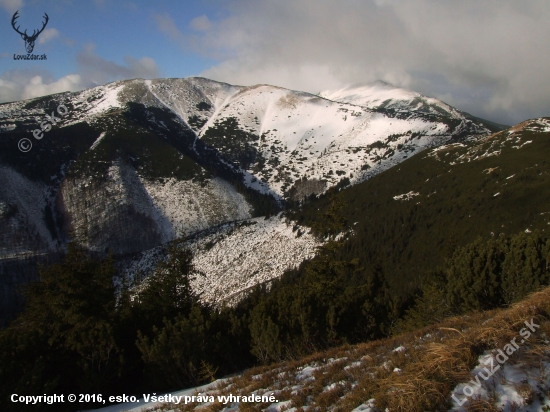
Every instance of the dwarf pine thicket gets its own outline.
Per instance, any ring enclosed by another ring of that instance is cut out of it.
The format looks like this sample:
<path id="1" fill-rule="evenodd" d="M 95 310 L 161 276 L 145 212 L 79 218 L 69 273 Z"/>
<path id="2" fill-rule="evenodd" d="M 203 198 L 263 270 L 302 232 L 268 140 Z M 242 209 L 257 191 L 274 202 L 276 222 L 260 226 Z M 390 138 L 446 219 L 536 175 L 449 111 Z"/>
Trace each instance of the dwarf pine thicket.
<path id="1" fill-rule="evenodd" d="M 111 394 L 176 389 L 208 381 L 253 365 L 301 357 L 319 350 L 347 343 L 355 343 L 425 326 L 448 316 L 506 305 L 521 299 L 528 293 L 549 284 L 550 241 L 537 233 L 521 233 L 508 238 L 478 240 L 456 250 L 447 261 L 445 269 L 431 276 L 420 293 L 410 296 L 405 303 L 392 293 L 380 266 L 355 259 L 344 259 L 345 240 L 334 238 L 345 223 L 341 215 L 343 205 L 336 199 L 322 216 L 317 230 L 329 236 L 316 257 L 273 283 L 269 292 L 263 287 L 258 287 L 236 307 L 217 309 L 205 306 L 190 288 L 191 253 L 175 244 L 170 248 L 169 257 L 151 277 L 130 287 L 123 282 L 118 294 L 112 282 L 115 271 L 112 259 L 94 260 L 72 244 L 62 263 L 40 269 L 40 281 L 26 287 L 26 309 L 10 326 L 0 332 L 0 374 L 2 399 L 13 393 L 96 393 Z M 47 405 L 34 405 L 32 410 L 48 409 Z M 12 404 L 6 404 L 4 410 L 14 410 Z M 56 411 L 65 405 L 57 404 Z"/>

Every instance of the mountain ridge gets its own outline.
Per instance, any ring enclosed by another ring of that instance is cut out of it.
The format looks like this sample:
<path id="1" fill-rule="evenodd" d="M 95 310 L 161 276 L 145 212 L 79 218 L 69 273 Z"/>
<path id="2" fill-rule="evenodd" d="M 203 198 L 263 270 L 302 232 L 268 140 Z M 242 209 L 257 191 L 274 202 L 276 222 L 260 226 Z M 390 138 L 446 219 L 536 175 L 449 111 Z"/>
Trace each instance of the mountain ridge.
<path id="1" fill-rule="evenodd" d="M 429 147 L 490 135 L 490 129 L 452 110 L 436 114 L 404 106 L 362 108 L 356 105 L 333 101 L 311 94 L 268 85 L 236 86 L 203 78 L 139 80 L 118 81 L 79 92 L 66 92 L 18 102 L 0 104 L 0 165 L 4 187 L 0 192 L 1 225 L 4 229 L 0 251 L 0 258 L 61 253 L 70 238 L 94 253 L 112 252 L 116 257 L 152 249 L 176 238 L 227 222 L 277 213 L 287 204 L 297 203 L 335 187 L 341 188 L 361 182 Z M 50 130 L 43 129 L 41 141 L 30 137 L 54 113 L 56 119 Z M 20 153 L 16 143 L 23 138 L 31 138 L 34 146 L 29 153 Z"/>
<path id="2" fill-rule="evenodd" d="M 80 152 L 71 154 L 67 160 L 58 161 L 49 180 L 34 166 L 36 172 L 30 174 L 21 164 L 35 153 L 16 156 L 13 162 L 8 156 L 2 159 L 3 166 L 18 166 L 19 172 L 33 180 L 37 178 L 55 191 L 53 181 L 66 179 L 63 170 L 71 164 L 70 170 L 89 176 L 106 176 L 108 167 L 102 167 L 101 163 L 116 167 L 116 163 L 125 162 L 139 174 L 154 179 L 173 178 L 174 172 L 168 170 L 158 173 L 160 165 L 153 155 L 153 164 L 143 162 L 135 143 L 153 145 L 148 151 L 163 144 L 158 138 L 168 141 L 170 157 L 179 157 L 186 165 L 173 163 L 178 170 L 188 170 L 177 179 L 205 179 L 207 174 L 221 171 L 250 190 L 273 197 L 279 203 L 284 199 L 299 199 L 314 193 L 319 194 L 346 179 L 353 185 L 397 163 L 427 146 L 438 144 L 468 132 L 487 135 L 489 131 L 463 118 L 454 129 L 442 123 L 429 123 L 412 110 L 407 121 L 384 113 L 352 111 L 348 122 L 349 107 L 333 101 L 319 102 L 319 96 L 266 85 L 234 86 L 201 78 L 188 79 L 132 80 L 115 82 L 76 93 L 63 93 L 0 106 L 3 115 L 0 120 L 3 142 L 14 136 L 24 136 L 37 120 L 56 106 L 66 104 L 69 114 L 59 119 L 54 130 L 47 132 L 43 140 L 34 144 L 52 144 L 58 132 L 79 136 Z M 304 125 L 304 118 L 314 116 L 314 120 Z M 193 166 L 198 160 L 202 171 Z M 85 133 L 95 135 L 83 140 Z M 307 106 L 301 113 L 297 106 Z M 124 137 L 127 129 L 133 136 Z M 245 107 L 250 107 L 250 113 L 244 113 Z M 55 206 L 50 199 L 50 208 Z"/>

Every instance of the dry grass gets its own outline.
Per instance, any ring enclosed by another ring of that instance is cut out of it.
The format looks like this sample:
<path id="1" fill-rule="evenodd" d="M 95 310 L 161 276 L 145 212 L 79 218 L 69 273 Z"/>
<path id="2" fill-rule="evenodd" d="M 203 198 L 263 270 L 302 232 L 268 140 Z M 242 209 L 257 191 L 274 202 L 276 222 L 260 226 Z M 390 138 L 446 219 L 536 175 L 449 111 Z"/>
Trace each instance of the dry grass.
<path id="1" fill-rule="evenodd" d="M 520 362 L 528 369 L 540 370 L 538 377 L 541 383 L 547 380 L 546 371 L 542 360 L 549 361 L 550 357 L 547 340 L 550 335 L 550 287 L 509 308 L 448 319 L 439 324 L 383 340 L 332 349 L 314 354 L 302 359 L 251 369 L 209 391 L 208 395 L 248 395 L 252 393 L 260 395 L 274 393 L 279 402 L 290 401 L 287 408 L 296 407 L 298 411 L 307 406 L 309 411 L 333 411 L 348 412 L 370 399 L 375 399 L 377 408 L 394 412 L 447 411 L 451 405 L 450 400 L 451 392 L 457 384 L 472 379 L 471 371 L 478 363 L 478 358 L 484 351 L 502 348 L 518 335 L 525 322 L 532 319 L 541 326 L 532 336 L 507 362 L 511 364 Z M 497 411 L 498 395 L 488 386 L 489 399 L 474 398 L 464 405 L 468 411 Z M 548 387 L 542 391 L 525 383 L 515 387 L 526 402 L 530 402 L 537 396 L 548 396 Z M 241 403 L 238 409 L 242 411 L 264 411 L 268 404 L 253 404 Z M 228 405 L 218 403 L 198 409 L 202 411 L 219 411 Z M 175 411 L 192 411 L 196 405 L 184 405 Z M 314 368 L 310 375 L 303 373 L 306 367 Z M 393 350 L 401 345 L 407 349 L 400 351 Z"/>

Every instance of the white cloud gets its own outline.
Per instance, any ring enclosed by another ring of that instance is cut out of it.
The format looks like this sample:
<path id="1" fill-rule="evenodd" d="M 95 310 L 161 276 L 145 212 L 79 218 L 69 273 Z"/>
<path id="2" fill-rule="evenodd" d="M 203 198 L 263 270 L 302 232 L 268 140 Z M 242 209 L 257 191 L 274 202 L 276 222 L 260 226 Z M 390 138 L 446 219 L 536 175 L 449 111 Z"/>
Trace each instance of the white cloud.
<path id="1" fill-rule="evenodd" d="M 95 45 L 89 44 L 77 56 L 78 71 L 56 80 L 48 71 L 35 69 L 17 70 L 6 71 L 0 75 L 0 102 L 6 102 L 27 99 L 67 91 L 76 91 L 117 80 L 137 78 L 159 78 L 157 65 L 153 58 L 145 57 L 139 59 L 129 56 L 125 56 L 123 65 L 104 59 L 95 53 Z"/>
<path id="2" fill-rule="evenodd" d="M 23 6 L 23 0 L 0 0 L 0 6 L 1 6 L 9 13 L 13 13 L 18 10 L 20 10 Z"/>
<path id="3" fill-rule="evenodd" d="M 69 74 L 56 81 L 45 83 L 42 76 L 38 75 L 31 78 L 29 84 L 24 87 L 21 98 L 28 99 L 36 97 L 69 91 L 76 91 L 83 88 L 83 84 L 80 75 L 76 74 Z"/>
<path id="4" fill-rule="evenodd" d="M 170 15 L 167 13 L 162 14 L 157 14 L 153 16 L 154 19 L 160 31 L 165 34 L 168 38 L 181 46 L 185 46 L 186 42 L 186 39 L 182 32 L 178 29 Z"/>
<path id="5" fill-rule="evenodd" d="M 44 44 L 54 39 L 59 37 L 59 32 L 57 29 L 53 28 L 46 28 L 40 35 L 38 39 L 38 43 L 39 45 Z"/>
<path id="6" fill-rule="evenodd" d="M 171 40 L 220 62 L 201 74 L 223 81 L 242 84 L 267 83 L 314 92 L 336 86 L 383 80 L 437 97 L 444 96 L 447 102 L 476 115 L 512 124 L 530 116 L 550 115 L 550 83 L 548 79 L 550 32 L 550 2 L 543 0 L 522 1 L 518 0 L 464 0 L 460 2 L 435 0 L 351 0 L 336 2 L 328 0 L 280 2 L 265 0 L 235 0 L 227 5 L 229 16 L 221 20 L 208 20 L 209 28 L 192 36 L 182 34 L 169 15 L 157 16 L 157 25 Z"/>
<path id="7" fill-rule="evenodd" d="M 11 70 L 3 73 L 0 77 L 0 94 L 2 102 L 14 101 L 32 98 L 55 93 L 80 90 L 86 87 L 80 76 L 76 74 L 70 74 L 55 81 L 48 72 L 43 70 Z"/>
<path id="8" fill-rule="evenodd" d="M 196 34 L 185 34 L 181 32 L 172 18 L 167 12 L 163 14 L 156 14 L 152 16 L 160 32 L 164 34 L 184 51 L 193 51 L 199 54 L 206 54 L 214 50 L 204 48 L 199 39 L 198 35 L 202 32 L 203 36 L 212 26 L 212 24 L 206 16 L 201 16 L 194 19 L 189 24 L 191 28 L 195 30 Z"/>
<path id="9" fill-rule="evenodd" d="M 104 84 L 111 81 L 123 79 L 142 78 L 150 79 L 159 77 L 158 67 L 156 63 L 152 58 L 144 57 L 140 59 L 136 59 L 130 56 L 124 57 L 124 66 L 111 61 L 104 59 L 95 53 L 95 45 L 87 44 L 77 57 L 77 63 L 79 67 L 79 72 L 86 81 L 93 85 Z"/>
<path id="10" fill-rule="evenodd" d="M 212 24 L 206 15 L 202 15 L 193 19 L 190 23 L 191 28 L 198 31 L 205 31 L 209 30 L 212 26 Z"/>

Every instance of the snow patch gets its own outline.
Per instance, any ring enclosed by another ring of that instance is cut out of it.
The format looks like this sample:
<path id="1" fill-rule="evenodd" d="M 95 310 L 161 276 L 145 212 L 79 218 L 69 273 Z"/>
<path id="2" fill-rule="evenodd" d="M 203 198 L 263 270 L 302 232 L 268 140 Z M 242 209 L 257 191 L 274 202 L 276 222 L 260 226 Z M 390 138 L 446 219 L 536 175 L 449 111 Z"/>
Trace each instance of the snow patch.
<path id="1" fill-rule="evenodd" d="M 394 200 L 405 201 L 411 200 L 413 197 L 418 196 L 419 196 L 419 192 L 415 192 L 411 191 L 410 192 L 399 195 L 393 197 Z"/>
<path id="2" fill-rule="evenodd" d="M 90 150 L 94 150 L 99 144 L 102 141 L 106 134 L 106 132 L 102 132 L 99 136 L 94 142 L 90 148 Z"/>

